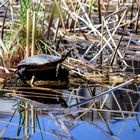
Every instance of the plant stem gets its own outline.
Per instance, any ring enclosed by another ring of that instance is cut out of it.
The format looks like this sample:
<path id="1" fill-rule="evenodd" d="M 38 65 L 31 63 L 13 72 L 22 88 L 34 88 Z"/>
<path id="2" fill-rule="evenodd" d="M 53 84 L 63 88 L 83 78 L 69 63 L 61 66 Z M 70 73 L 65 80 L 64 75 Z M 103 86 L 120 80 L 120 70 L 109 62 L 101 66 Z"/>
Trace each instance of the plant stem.
<path id="1" fill-rule="evenodd" d="M 30 41 L 30 11 L 28 8 L 27 13 L 27 21 L 26 34 L 26 45 L 25 54 L 25 58 L 29 57 L 30 53 L 30 47 L 29 49 Z"/>
<path id="2" fill-rule="evenodd" d="M 31 55 L 32 57 L 35 53 L 35 40 L 36 26 L 36 13 L 34 11 L 33 16 L 33 20 L 32 33 L 32 44 L 31 51 Z"/>

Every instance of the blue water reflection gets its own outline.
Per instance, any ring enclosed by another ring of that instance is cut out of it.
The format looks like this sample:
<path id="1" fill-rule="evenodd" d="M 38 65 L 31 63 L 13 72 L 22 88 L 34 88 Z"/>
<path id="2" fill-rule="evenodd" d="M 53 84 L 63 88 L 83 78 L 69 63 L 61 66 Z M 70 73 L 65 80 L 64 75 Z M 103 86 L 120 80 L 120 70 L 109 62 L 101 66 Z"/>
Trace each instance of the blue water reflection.
<path id="1" fill-rule="evenodd" d="M 126 121 L 126 119 L 119 119 L 110 121 L 109 125 L 114 135 L 112 137 L 109 133 L 106 128 L 106 127 L 103 122 L 99 120 L 93 123 L 80 121 L 76 121 L 74 122 L 75 126 L 70 130 L 69 137 L 61 136 L 57 136 L 62 133 L 59 129 L 55 124 L 54 122 L 49 116 L 43 115 L 44 116 L 39 116 L 39 120 L 41 125 L 42 131 L 42 133 L 37 125 L 36 129 L 36 133 L 29 136 L 29 139 L 34 140 L 40 140 L 44 138 L 44 139 L 51 140 L 56 140 L 60 139 L 65 140 L 69 139 L 78 140 L 92 140 L 90 139 L 99 140 L 103 140 L 101 139 L 108 140 L 113 140 L 111 139 L 118 140 L 138 140 L 140 137 L 140 129 L 137 120 L 134 118 L 130 118 L 130 119 Z M 15 115 L 12 120 L 12 122 L 8 125 L 7 125 L 9 121 L 11 116 L 4 117 L 0 119 L 1 120 L 0 127 L 1 133 L 3 129 L 7 127 L 7 128 L 3 136 L 2 137 L 8 138 L 12 138 L 25 139 L 24 129 L 22 127 L 19 138 L 17 135 L 18 130 L 19 116 L 17 115 Z"/>

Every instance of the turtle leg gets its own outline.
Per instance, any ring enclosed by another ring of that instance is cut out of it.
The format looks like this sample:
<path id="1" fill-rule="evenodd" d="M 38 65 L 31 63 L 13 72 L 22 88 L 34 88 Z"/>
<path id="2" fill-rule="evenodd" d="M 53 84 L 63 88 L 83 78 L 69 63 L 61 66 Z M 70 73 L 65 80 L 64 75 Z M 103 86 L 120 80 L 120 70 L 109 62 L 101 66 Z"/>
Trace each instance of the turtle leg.
<path id="1" fill-rule="evenodd" d="M 58 78 L 59 74 L 60 64 L 59 62 L 56 67 L 56 78 Z"/>
<path id="2" fill-rule="evenodd" d="M 33 75 L 31 79 L 30 85 L 33 87 L 33 84 L 35 80 L 35 76 Z"/>
<path id="3" fill-rule="evenodd" d="M 24 77 L 24 74 L 23 74 L 25 70 L 25 68 L 21 68 L 20 70 L 16 70 L 16 72 L 15 72 L 17 77 L 22 80 L 23 83 L 26 84 L 27 84 L 27 83 Z"/>

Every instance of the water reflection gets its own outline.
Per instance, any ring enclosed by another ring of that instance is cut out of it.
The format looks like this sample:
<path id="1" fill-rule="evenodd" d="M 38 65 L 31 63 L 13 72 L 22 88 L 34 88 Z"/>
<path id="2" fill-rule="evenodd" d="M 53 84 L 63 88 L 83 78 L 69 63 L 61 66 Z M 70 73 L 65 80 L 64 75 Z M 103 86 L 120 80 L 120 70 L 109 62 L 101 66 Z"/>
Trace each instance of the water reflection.
<path id="1" fill-rule="evenodd" d="M 58 94 L 54 94 L 57 90 L 53 90 L 53 94 L 55 105 L 52 101 L 48 102 L 51 94 L 46 87 L 45 92 L 43 92 L 44 88 L 31 90 L 27 92 L 27 88 L 23 93 L 23 88 L 17 91 L 12 92 L 7 95 L 12 95 L 12 97 L 8 97 L 2 96 L 0 99 L 0 137 L 6 138 L 25 139 L 48 139 L 52 140 L 59 139 L 78 139 L 76 140 L 95 139 L 127 139 L 129 140 L 134 139 L 138 139 L 140 136 L 139 121 L 139 86 L 135 84 L 130 85 L 122 88 L 114 92 L 110 92 L 99 98 L 93 100 L 83 105 L 76 107 L 67 107 L 74 104 L 78 104 L 98 95 L 103 92 L 106 92 L 110 87 L 95 87 L 90 85 L 86 86 L 79 86 L 78 88 L 74 88 L 66 90 L 59 90 Z M 63 99 L 68 106 L 64 106 L 59 99 L 60 94 Z M 38 99 L 32 98 L 33 93 L 35 98 Z"/>

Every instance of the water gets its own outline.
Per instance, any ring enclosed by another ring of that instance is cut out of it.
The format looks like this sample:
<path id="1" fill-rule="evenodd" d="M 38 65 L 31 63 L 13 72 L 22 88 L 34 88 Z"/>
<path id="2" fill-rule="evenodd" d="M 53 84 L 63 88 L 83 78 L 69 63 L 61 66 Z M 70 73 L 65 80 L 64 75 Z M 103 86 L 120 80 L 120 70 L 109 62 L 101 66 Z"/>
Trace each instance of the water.
<path id="1" fill-rule="evenodd" d="M 69 109 L 64 108 L 61 104 L 49 104 L 49 105 L 36 102 L 26 98 L 18 96 L 12 97 L 8 97 L 3 94 L 0 98 L 0 137 L 4 138 L 19 139 L 23 139 L 40 140 L 44 139 L 51 140 L 56 140 L 60 139 L 65 140 L 82 140 L 89 139 L 102 140 L 100 139 L 109 140 L 138 140 L 140 136 L 140 132 L 139 123 L 140 119 L 139 112 L 139 107 L 138 94 L 135 93 L 134 95 L 125 91 L 120 91 L 121 95 L 119 98 L 117 96 L 119 96 L 118 91 L 113 94 L 117 95 L 116 97 L 122 111 L 118 109 L 118 104 L 117 106 L 113 96 L 108 94 L 100 99 L 96 102 L 98 107 L 93 106 L 91 111 L 91 103 L 81 107 L 85 109 L 79 109 L 75 108 Z M 75 94 L 79 96 L 81 95 L 88 99 L 91 95 L 91 92 L 89 92 L 89 88 L 83 86 L 75 89 Z M 74 97 L 69 103 L 74 104 L 77 102 Z M 35 110 L 34 115 L 32 115 L 33 111 L 31 108 L 33 104 Z M 100 93 L 100 88 L 96 88 L 96 94 Z M 28 105 L 27 111 L 24 109 L 24 105 Z M 70 90 L 67 93 L 71 94 L 73 90 Z M 25 125 L 28 117 L 28 125 Z M 79 100 L 77 101 L 82 101 L 83 99 L 76 98 Z M 134 107 L 138 101 L 138 105 L 134 108 Z M 132 85 L 134 90 L 136 86 Z M 93 94 L 93 88 L 90 88 Z M 67 97 L 65 102 L 68 102 Z M 115 110 L 121 111 L 119 112 Z"/>

